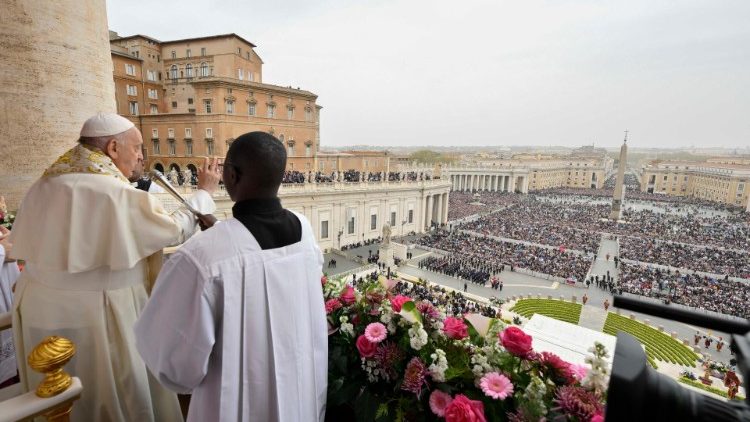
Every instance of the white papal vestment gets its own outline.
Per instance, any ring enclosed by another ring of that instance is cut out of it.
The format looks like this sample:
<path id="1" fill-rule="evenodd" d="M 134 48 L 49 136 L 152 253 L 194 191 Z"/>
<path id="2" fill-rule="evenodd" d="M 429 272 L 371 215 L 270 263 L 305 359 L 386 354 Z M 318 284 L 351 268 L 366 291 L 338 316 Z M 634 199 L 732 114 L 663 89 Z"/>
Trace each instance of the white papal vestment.
<path id="1" fill-rule="evenodd" d="M 309 223 L 303 216 L 297 215 L 302 225 L 302 240 L 286 247 L 263 250 L 243 224 L 234 218 L 224 221 L 192 238 L 167 261 L 157 281 L 150 300 L 136 326 L 137 347 L 151 371 L 165 385 L 177 392 L 192 393 L 188 421 L 320 421 L 324 420 L 327 379 L 327 325 L 320 281 L 323 259 Z"/>
<path id="2" fill-rule="evenodd" d="M 73 421 L 165 421 L 182 420 L 176 396 L 158 383 L 148 372 L 135 347 L 133 326 L 147 299 L 146 283 L 149 277 L 147 258 L 167 246 L 181 243 L 196 230 L 196 219 L 183 208 L 169 215 L 156 198 L 131 186 L 103 155 L 93 157 L 107 167 L 110 174 L 77 173 L 73 168 L 69 173 L 43 177 L 32 186 L 22 202 L 11 235 L 14 244 L 13 257 L 26 260 L 26 266 L 18 283 L 14 306 L 13 325 L 19 364 L 45 336 L 60 335 L 73 341 L 78 351 L 65 368 L 69 373 L 80 378 L 84 388 L 81 398 L 74 405 L 72 417 Z M 207 192 L 199 190 L 188 201 L 202 213 L 212 213 L 216 206 Z M 20 365 L 19 372 L 23 386 L 27 390 L 35 388 L 42 377 L 25 365 Z M 57 161 L 67 164 L 69 154 L 97 154 L 78 146 Z"/>

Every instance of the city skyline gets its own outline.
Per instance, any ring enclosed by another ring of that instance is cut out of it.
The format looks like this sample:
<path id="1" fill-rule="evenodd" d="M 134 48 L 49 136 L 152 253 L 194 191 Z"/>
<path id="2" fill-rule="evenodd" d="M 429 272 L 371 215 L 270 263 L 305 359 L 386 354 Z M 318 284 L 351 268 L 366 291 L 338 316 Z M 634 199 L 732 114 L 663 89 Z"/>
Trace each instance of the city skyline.
<path id="1" fill-rule="evenodd" d="M 109 28 L 125 36 L 140 33 L 164 40 L 234 32 L 259 46 L 256 50 L 264 60 L 267 83 L 295 86 L 318 93 L 321 111 L 321 143 L 324 148 L 352 145 L 396 146 L 405 145 L 565 146 L 595 145 L 613 149 L 621 143 L 624 129 L 631 130 L 631 147 L 689 148 L 712 147 L 743 148 L 750 139 L 750 126 L 744 112 L 750 108 L 750 76 L 744 71 L 750 64 L 750 56 L 746 51 L 750 33 L 742 19 L 750 10 L 750 5 L 736 0 L 717 4 L 700 0 L 665 6 L 643 1 L 602 4 L 575 0 L 561 4 L 535 1 L 519 4 L 470 2 L 461 5 L 442 2 L 364 2 L 353 5 L 335 1 L 315 5 L 297 1 L 272 6 L 228 2 L 210 6 L 197 2 L 124 2 L 108 0 Z"/>

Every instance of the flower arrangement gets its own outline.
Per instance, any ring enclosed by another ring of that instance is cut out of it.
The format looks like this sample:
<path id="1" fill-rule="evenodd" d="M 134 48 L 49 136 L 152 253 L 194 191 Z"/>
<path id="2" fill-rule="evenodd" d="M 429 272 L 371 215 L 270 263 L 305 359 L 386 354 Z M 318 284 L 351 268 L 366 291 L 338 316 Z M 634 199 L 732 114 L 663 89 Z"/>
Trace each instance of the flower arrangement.
<path id="1" fill-rule="evenodd" d="M 8 229 L 11 229 L 15 218 L 15 214 L 8 211 L 5 201 L 4 197 L 0 196 L 0 225 Z"/>
<path id="2" fill-rule="evenodd" d="M 329 351 L 327 420 L 398 421 L 519 421 L 556 420 L 603 421 L 609 367 L 603 359 L 608 356 L 602 345 L 595 344 L 585 366 L 571 364 L 551 353 L 533 351 L 531 337 L 518 327 L 507 325 L 497 319 L 465 315 L 459 318 L 445 316 L 445 311 L 429 302 L 393 294 L 393 281 L 365 281 L 355 289 L 343 280 L 322 279 L 329 325 Z"/>

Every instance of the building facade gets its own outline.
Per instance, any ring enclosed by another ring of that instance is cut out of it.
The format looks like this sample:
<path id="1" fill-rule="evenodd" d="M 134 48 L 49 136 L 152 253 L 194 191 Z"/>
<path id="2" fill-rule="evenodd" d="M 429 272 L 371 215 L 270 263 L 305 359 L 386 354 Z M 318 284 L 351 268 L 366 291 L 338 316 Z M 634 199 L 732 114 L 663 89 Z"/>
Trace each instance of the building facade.
<path id="1" fill-rule="evenodd" d="M 515 156 L 511 159 L 489 160 L 482 160 L 481 165 L 473 165 L 469 163 L 457 166 L 447 166 L 446 169 L 453 184 L 453 189 L 463 191 L 486 190 L 493 191 L 526 193 L 530 191 L 560 187 L 597 189 L 602 187 L 607 176 L 612 170 L 614 160 L 605 156 L 595 157 L 571 155 L 567 156 L 546 156 L 528 154 Z"/>
<path id="2" fill-rule="evenodd" d="M 229 34 L 169 41 L 160 41 L 144 35 L 120 37 L 110 31 L 110 42 L 114 72 L 118 113 L 132 120 L 142 132 L 147 167 L 165 172 L 190 170 L 195 173 L 203 156 L 225 156 L 228 147 L 235 138 L 250 131 L 265 131 L 277 137 L 287 148 L 289 169 L 312 171 L 318 167 L 316 161 L 320 143 L 319 125 L 320 107 L 317 103 L 317 95 L 301 89 L 263 83 L 262 60 L 255 51 L 255 45 L 236 34 Z"/>
<path id="3" fill-rule="evenodd" d="M 430 180 L 389 182 L 321 183 L 283 184 L 278 194 L 284 207 L 302 214 L 309 220 L 313 228 L 320 247 L 326 250 L 339 249 L 343 246 L 377 238 L 382 235 L 383 224 L 390 224 L 393 236 L 405 235 L 411 232 L 424 233 L 430 226 L 446 224 L 448 220 L 448 197 L 451 185 L 448 181 L 439 179 Z M 226 194 L 219 193 L 214 196 L 217 206 L 216 216 L 221 220 L 231 217 L 233 203 Z M 176 202 L 167 194 L 158 194 L 168 208 L 177 206 Z"/>
<path id="4" fill-rule="evenodd" d="M 737 164 L 737 158 L 730 163 L 726 159 L 718 158 L 708 160 L 704 162 L 678 161 L 655 161 L 643 167 L 641 173 L 641 188 L 643 192 L 682 196 L 688 196 L 743 208 L 750 211 L 750 163 L 742 164 L 742 159 Z"/>

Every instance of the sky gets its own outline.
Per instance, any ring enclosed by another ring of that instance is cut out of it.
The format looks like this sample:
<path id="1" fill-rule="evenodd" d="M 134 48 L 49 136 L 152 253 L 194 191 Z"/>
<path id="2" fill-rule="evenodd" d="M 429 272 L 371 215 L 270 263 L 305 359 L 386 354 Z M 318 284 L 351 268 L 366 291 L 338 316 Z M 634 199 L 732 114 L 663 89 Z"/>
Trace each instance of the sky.
<path id="1" fill-rule="evenodd" d="M 396 0 L 199 1 L 107 0 L 109 27 L 122 36 L 144 34 L 163 41 L 235 32 L 257 45 L 256 51 L 264 61 L 263 82 L 298 87 L 316 93 L 321 110 L 321 145 L 435 146 L 590 145 L 613 147 L 621 144 L 626 129 L 632 147 L 738 147 L 750 153 L 750 0 L 548 0 L 486 1 Z"/>

